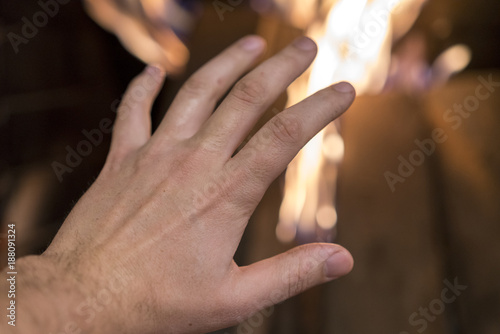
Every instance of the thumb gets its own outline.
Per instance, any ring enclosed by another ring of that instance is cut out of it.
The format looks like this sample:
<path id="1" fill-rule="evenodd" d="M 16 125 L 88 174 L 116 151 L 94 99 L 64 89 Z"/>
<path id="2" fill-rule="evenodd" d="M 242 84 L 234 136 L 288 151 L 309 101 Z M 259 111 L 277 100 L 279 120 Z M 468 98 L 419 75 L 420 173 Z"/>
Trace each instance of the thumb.
<path id="1" fill-rule="evenodd" d="M 250 315 L 266 307 L 276 304 L 319 284 L 327 282 L 351 272 L 353 265 L 353 259 L 350 253 L 341 246 L 332 244 L 322 244 L 316 243 L 297 247 L 289 251 L 245 267 L 241 267 L 237 290 L 239 295 L 238 299 L 243 305 L 242 312 Z"/>

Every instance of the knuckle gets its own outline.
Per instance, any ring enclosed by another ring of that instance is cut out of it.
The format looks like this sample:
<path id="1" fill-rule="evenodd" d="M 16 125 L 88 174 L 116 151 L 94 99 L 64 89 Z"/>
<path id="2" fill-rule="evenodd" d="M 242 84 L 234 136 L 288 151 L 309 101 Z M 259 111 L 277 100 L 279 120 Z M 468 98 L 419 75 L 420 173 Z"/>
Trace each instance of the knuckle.
<path id="1" fill-rule="evenodd" d="M 290 144 L 294 144 L 300 141 L 302 134 L 302 123 L 295 117 L 278 115 L 270 121 L 269 126 L 270 131 L 274 139 L 279 143 Z"/>
<path id="2" fill-rule="evenodd" d="M 254 105 L 258 105 L 263 103 L 265 98 L 266 90 L 264 86 L 259 82 L 253 79 L 243 79 L 235 85 L 232 94 L 237 99 L 242 101 L 247 104 Z"/>
<path id="3" fill-rule="evenodd" d="M 193 157 L 198 157 L 206 159 L 220 152 L 220 148 L 224 146 L 225 140 L 219 136 L 214 135 L 210 138 L 204 138 L 198 137 L 194 138 L 188 142 L 188 146 L 190 153 Z"/>
<path id="4" fill-rule="evenodd" d="M 234 186 L 233 196 L 230 197 L 230 201 L 245 214 L 251 215 L 257 205 L 260 201 L 262 197 L 265 182 L 266 180 L 263 175 L 267 175 L 266 171 L 258 170 L 256 168 L 252 168 L 246 165 L 239 165 L 236 169 L 227 171 L 227 174 L 230 179 L 235 181 Z"/>

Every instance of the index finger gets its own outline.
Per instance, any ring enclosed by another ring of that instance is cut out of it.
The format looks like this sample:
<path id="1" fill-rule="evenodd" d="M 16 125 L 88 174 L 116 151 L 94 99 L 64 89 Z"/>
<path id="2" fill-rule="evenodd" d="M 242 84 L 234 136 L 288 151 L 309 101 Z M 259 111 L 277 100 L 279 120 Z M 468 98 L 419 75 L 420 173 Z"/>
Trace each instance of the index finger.
<path id="1" fill-rule="evenodd" d="M 329 123 L 338 117 L 350 107 L 355 97 L 355 89 L 349 83 L 343 82 L 324 89 L 277 115 L 261 128 L 240 152 L 227 163 L 232 164 L 231 169 L 238 168 L 245 170 L 244 175 L 242 189 L 251 189 L 255 194 L 240 194 L 248 198 L 254 198 L 259 200 L 274 179 L 279 176 L 303 146 Z"/>

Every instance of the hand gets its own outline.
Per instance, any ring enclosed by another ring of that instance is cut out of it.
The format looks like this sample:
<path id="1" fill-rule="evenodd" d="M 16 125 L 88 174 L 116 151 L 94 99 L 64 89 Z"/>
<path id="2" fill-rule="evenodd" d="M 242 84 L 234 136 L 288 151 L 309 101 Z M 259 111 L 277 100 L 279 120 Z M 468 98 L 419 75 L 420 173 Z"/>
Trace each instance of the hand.
<path id="1" fill-rule="evenodd" d="M 309 244 L 245 267 L 239 266 L 232 260 L 249 218 L 268 187 L 309 139 L 349 107 L 356 95 L 351 85 L 343 83 L 325 89 L 275 116 L 234 156 L 235 151 L 267 108 L 311 63 L 316 53 L 316 46 L 310 39 L 302 38 L 256 68 L 239 81 L 213 114 L 216 103 L 238 78 L 251 67 L 265 47 L 263 40 L 254 35 L 239 41 L 200 69 L 181 89 L 156 132 L 151 136 L 150 109 L 163 80 L 163 75 L 159 69 L 150 66 L 132 82 L 118 111 L 109 156 L 97 180 L 75 206 L 46 252 L 39 257 L 29 257 L 19 262 L 32 277 L 25 276 L 18 289 L 32 315 L 32 325 L 59 333 L 65 331 L 103 333 L 199 333 L 227 327 L 235 324 L 261 309 L 282 301 L 309 288 L 346 274 L 351 270 L 354 261 L 346 250 L 335 244 Z"/>

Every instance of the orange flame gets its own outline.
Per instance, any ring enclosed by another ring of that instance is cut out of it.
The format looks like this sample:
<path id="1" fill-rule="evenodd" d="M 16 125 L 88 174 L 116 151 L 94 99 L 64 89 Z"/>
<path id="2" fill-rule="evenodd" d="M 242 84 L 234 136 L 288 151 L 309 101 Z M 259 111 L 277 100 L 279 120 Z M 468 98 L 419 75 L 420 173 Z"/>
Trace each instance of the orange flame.
<path id="1" fill-rule="evenodd" d="M 293 23 L 300 27 L 309 19 L 309 28 L 306 33 L 318 43 L 318 56 L 310 71 L 305 74 L 288 89 L 289 97 L 288 105 L 293 105 L 309 95 L 337 81 L 350 81 L 355 87 L 358 95 L 365 94 L 375 94 L 381 91 L 385 83 L 389 69 L 392 43 L 394 39 L 403 35 L 407 32 L 417 17 L 424 0 L 347 0 L 327 1 L 329 7 L 327 16 L 316 15 L 316 19 L 311 19 L 312 1 L 299 2 L 282 0 L 277 2 L 284 3 Z M 310 141 L 291 163 L 286 173 L 284 197 L 280 210 L 280 218 L 276 230 L 278 239 L 283 242 L 291 242 L 299 232 L 306 239 L 317 238 L 319 228 L 327 231 L 334 228 L 337 222 L 337 213 L 334 205 L 337 170 L 338 163 L 342 160 L 344 152 L 344 143 L 335 124 L 331 124 Z M 298 20 L 300 11 L 304 11 L 306 20 Z"/>

